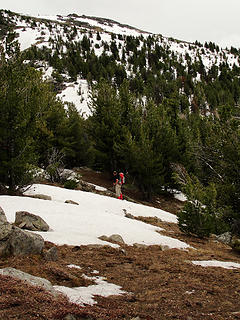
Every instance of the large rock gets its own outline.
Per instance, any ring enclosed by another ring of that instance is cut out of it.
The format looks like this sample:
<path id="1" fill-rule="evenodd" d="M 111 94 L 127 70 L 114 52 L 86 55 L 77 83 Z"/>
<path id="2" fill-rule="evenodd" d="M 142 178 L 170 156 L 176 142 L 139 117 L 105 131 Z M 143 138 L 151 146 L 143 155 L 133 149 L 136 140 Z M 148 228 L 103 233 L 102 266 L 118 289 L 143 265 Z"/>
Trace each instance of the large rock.
<path id="1" fill-rule="evenodd" d="M 41 254 L 44 246 L 44 240 L 41 235 L 36 234 L 22 230 L 21 229 L 17 227 L 13 227 L 12 232 L 10 233 L 8 241 L 10 246 L 10 254 L 16 256 L 28 255 L 33 254 Z"/>
<path id="2" fill-rule="evenodd" d="M 8 267 L 9 268 L 0 269 L 0 274 L 3 275 L 12 277 L 28 283 L 31 285 L 41 287 L 46 290 L 50 292 L 56 296 L 58 294 L 53 287 L 51 283 L 51 282 L 46 279 L 34 276 L 14 268 Z"/>
<path id="3" fill-rule="evenodd" d="M 0 214 L 0 256 L 11 256 L 9 255 L 19 256 L 33 254 L 41 254 L 44 246 L 44 239 L 39 235 L 29 232 L 22 230 L 16 226 L 12 226 L 7 220 L 4 212 L 1 207 Z"/>
<path id="4" fill-rule="evenodd" d="M 33 231 L 47 231 L 49 230 L 49 226 L 40 216 L 24 211 L 19 211 L 17 212 L 16 213 L 15 222 L 14 224 L 20 228 L 23 229 L 25 229 Z"/>

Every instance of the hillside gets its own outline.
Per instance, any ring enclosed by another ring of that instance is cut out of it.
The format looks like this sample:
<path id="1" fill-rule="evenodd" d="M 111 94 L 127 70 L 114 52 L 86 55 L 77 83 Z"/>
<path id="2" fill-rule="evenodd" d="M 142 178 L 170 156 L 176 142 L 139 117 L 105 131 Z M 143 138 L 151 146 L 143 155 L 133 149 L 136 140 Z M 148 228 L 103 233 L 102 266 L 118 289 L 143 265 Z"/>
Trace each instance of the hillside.
<path id="1" fill-rule="evenodd" d="M 38 69 L 43 71 L 44 77 L 53 81 L 59 97 L 66 102 L 73 102 L 79 111 L 87 117 L 91 113 L 89 109 L 90 95 L 92 84 L 102 78 L 107 78 L 118 86 L 127 78 L 130 82 L 130 89 L 144 101 L 151 96 L 157 103 L 161 102 L 172 90 L 176 90 L 180 95 L 179 108 L 182 113 L 188 108 L 199 109 L 205 114 L 215 109 L 217 103 L 221 105 L 223 97 L 219 96 L 217 100 L 212 98 L 212 90 L 216 96 L 218 87 L 215 81 L 229 71 L 236 79 L 239 72 L 239 51 L 234 48 L 230 50 L 224 49 L 213 43 L 190 43 L 171 38 L 165 37 L 159 34 L 152 34 L 108 19 L 70 14 L 66 16 L 55 15 L 57 16 L 32 17 L 1 10 L 1 28 L 3 35 L 10 25 L 16 33 L 16 38 L 20 45 L 20 50 L 25 52 L 27 61 L 31 61 Z M 234 97 L 236 104 L 238 99 L 234 92 Z"/>
<path id="2" fill-rule="evenodd" d="M 139 220 L 161 228 L 159 236 L 164 235 L 184 242 L 191 246 L 185 250 L 170 248 L 159 245 L 141 245 L 139 239 L 136 245 L 118 244 L 100 245 L 86 244 L 82 245 L 80 240 L 79 245 L 57 245 L 52 242 L 46 242 L 45 251 L 55 246 L 58 251 L 58 261 L 48 261 L 41 256 L 15 257 L 0 260 L 1 269 L 10 266 L 37 276 L 43 277 L 51 281 L 52 285 L 72 288 L 81 287 L 79 301 L 89 301 L 84 307 L 69 303 L 65 298 L 54 298 L 41 289 L 32 287 L 7 277 L 0 276 L 1 286 L 1 295 L 0 300 L 1 308 L 0 315 L 1 319 L 69 319 L 112 319 L 139 319 L 144 320 L 177 319 L 210 320 L 239 319 L 239 277 L 240 257 L 233 252 L 231 248 L 213 239 L 201 240 L 193 237 L 187 236 L 180 232 L 176 224 L 162 220 L 147 215 L 152 211 L 146 206 L 137 212 L 146 216 L 136 216 L 133 222 L 137 224 Z M 85 192 L 76 196 L 74 192 L 69 190 L 67 196 L 80 202 L 79 208 L 86 221 L 92 218 L 88 207 L 93 200 L 94 195 Z M 100 279 L 105 279 L 106 283 L 118 285 L 121 290 L 107 297 L 107 287 L 102 287 L 95 297 L 90 298 L 86 293 Z M 5 201 L 5 197 L 1 196 L 0 201 L 2 206 L 6 212 L 8 219 L 12 220 L 10 207 L 22 208 L 18 199 Z M 60 210 L 61 205 L 64 210 L 64 188 L 60 199 L 54 197 L 51 205 L 45 200 L 29 199 L 29 201 L 43 201 L 53 214 L 54 206 Z M 110 210 L 111 202 L 109 197 L 99 196 L 104 198 L 105 207 L 98 205 L 98 214 L 107 209 L 109 218 L 116 208 Z M 102 186 L 107 182 L 106 178 L 98 173 L 91 172 L 91 182 L 95 181 L 102 182 Z M 113 199 L 116 203 L 120 202 L 122 207 L 129 207 L 128 211 L 134 212 L 130 203 Z M 73 293 L 64 289 L 65 293 L 72 297 L 72 301 L 77 301 L 77 290 Z M 85 224 L 85 233 L 91 235 L 92 229 Z M 43 216 L 51 225 L 51 214 Z M 37 213 L 42 212 L 39 205 L 33 209 Z M 28 198 L 25 197 L 25 210 L 28 206 Z M 99 202 L 98 195 L 95 195 L 95 204 Z M 156 215 L 160 217 L 164 213 L 156 211 Z M 58 191 L 52 189 L 53 194 L 57 195 Z M 70 228 L 65 221 L 66 231 Z M 45 192 L 49 194 L 50 189 L 46 188 Z M 55 225 L 52 234 L 57 231 Z M 124 218 L 130 223 L 132 219 Z M 122 233 L 124 240 L 128 237 Z M 129 229 L 126 224 L 125 232 Z"/>

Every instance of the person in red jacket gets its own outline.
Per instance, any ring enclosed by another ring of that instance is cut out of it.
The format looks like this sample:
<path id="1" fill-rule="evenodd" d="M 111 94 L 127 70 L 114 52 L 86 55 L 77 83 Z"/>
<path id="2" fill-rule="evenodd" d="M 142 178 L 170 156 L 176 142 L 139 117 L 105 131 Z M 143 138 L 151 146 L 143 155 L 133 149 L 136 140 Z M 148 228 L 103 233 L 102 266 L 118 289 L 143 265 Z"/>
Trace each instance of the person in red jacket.
<path id="1" fill-rule="evenodd" d="M 122 174 L 123 173 L 118 174 L 117 171 L 114 171 L 113 174 L 113 184 L 115 187 L 115 191 L 117 198 L 123 200 L 123 198 L 121 188 L 123 183 Z"/>

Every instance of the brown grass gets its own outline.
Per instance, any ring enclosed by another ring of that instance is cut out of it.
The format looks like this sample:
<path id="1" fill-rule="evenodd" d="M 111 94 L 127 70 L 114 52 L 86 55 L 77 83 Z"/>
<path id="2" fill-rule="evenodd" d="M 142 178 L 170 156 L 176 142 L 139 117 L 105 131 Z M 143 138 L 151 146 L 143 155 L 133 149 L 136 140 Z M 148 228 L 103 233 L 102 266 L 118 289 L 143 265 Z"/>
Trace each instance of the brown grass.
<path id="1" fill-rule="evenodd" d="M 95 248 L 87 246 L 74 247 L 66 246 L 59 246 L 59 261 L 50 263 L 37 256 L 33 256 L 26 258 L 11 258 L 7 260 L 0 260 L 1 267 L 11 266 L 38 276 L 42 276 L 48 279 L 54 284 L 69 286 L 88 285 L 82 277 L 83 273 L 90 276 L 93 270 L 98 270 L 101 276 L 106 277 L 109 282 L 120 285 L 128 294 L 121 296 L 114 296 L 106 298 L 96 296 L 97 306 L 83 308 L 72 304 L 63 297 L 55 298 L 41 289 L 32 287 L 7 277 L 0 277 L 1 294 L 0 299 L 0 319 L 62 319 L 68 314 L 74 314 L 77 319 L 126 319 L 130 319 L 138 316 L 142 319 L 191 319 L 210 320 L 240 319 L 240 283 L 239 270 L 229 270 L 221 268 L 205 268 L 191 264 L 190 260 L 218 259 L 225 261 L 235 261 L 240 263 L 240 257 L 234 255 L 229 248 L 218 243 L 199 242 L 199 250 L 181 251 L 176 249 L 161 251 L 160 246 L 152 246 L 145 248 L 138 248 L 130 246 L 122 246 L 120 250 L 106 246 Z M 78 264 L 83 269 L 66 268 L 67 264 Z"/>

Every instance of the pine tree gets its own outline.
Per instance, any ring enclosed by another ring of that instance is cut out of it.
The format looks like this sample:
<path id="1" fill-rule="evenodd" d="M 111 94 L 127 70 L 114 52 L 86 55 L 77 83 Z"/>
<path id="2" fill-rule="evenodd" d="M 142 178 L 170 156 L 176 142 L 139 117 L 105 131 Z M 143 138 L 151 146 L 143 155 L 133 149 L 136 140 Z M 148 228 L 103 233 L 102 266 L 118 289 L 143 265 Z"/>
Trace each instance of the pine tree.
<path id="1" fill-rule="evenodd" d="M 95 154 L 96 160 L 96 165 L 102 169 L 106 168 L 111 169 L 115 168 L 117 159 L 114 149 L 114 144 L 118 142 L 121 138 L 121 109 L 118 97 L 116 91 L 109 83 L 104 80 L 102 80 L 93 88 L 93 92 L 91 100 L 91 107 L 92 115 L 89 120 L 90 133 L 94 141 Z"/>
<path id="2" fill-rule="evenodd" d="M 0 182 L 3 187 L 8 186 L 9 192 L 13 192 L 29 182 L 31 176 L 29 168 L 32 164 L 36 163 L 37 155 L 34 149 L 35 145 L 34 137 L 37 133 L 37 128 L 42 120 L 45 111 L 47 107 L 51 102 L 53 96 L 50 92 L 48 85 L 42 81 L 41 74 L 32 68 L 22 62 L 21 57 L 18 50 L 13 52 L 10 46 L 12 57 L 7 60 L 2 54 L 0 67 L 0 143 L 2 151 L 0 154 Z"/>

